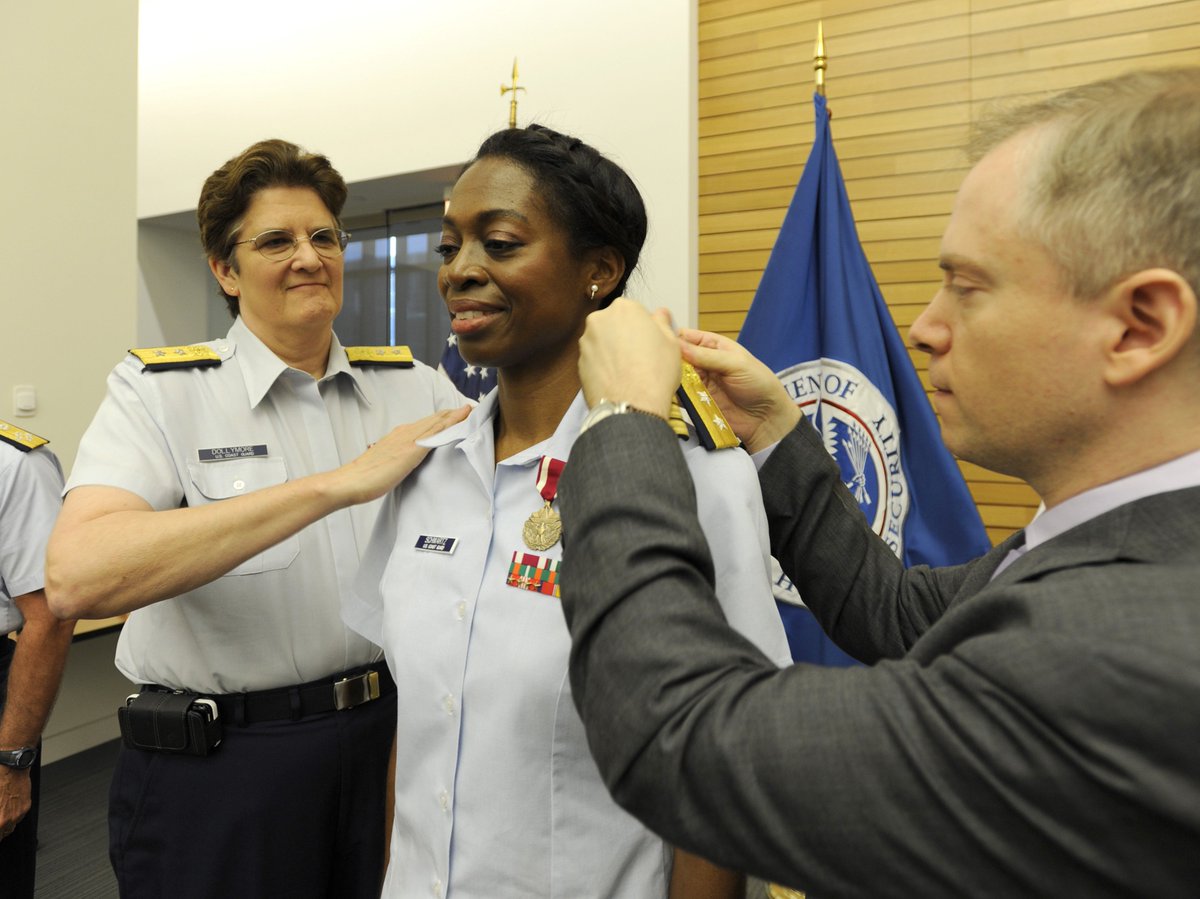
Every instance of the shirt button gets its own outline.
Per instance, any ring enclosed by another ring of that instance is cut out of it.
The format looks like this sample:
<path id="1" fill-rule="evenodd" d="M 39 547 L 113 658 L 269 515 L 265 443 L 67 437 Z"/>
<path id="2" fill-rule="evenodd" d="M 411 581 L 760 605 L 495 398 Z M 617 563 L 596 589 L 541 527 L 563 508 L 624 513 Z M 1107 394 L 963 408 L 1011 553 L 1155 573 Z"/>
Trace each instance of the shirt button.
<path id="1" fill-rule="evenodd" d="M 467 607 L 467 603 L 464 601 L 459 601 L 456 607 L 456 616 L 459 621 L 465 620 Z"/>
<path id="2" fill-rule="evenodd" d="M 436 879 L 432 885 L 432 894 L 436 897 L 441 897 L 443 892 L 443 885 L 441 879 Z"/>
<path id="3" fill-rule="evenodd" d="M 453 715 L 455 712 L 456 704 L 454 696 L 450 695 L 446 695 L 443 700 L 443 705 L 448 715 Z"/>
<path id="4" fill-rule="evenodd" d="M 448 811 L 450 803 L 450 798 L 447 790 L 442 790 L 439 794 L 439 805 L 443 811 Z"/>
<path id="5" fill-rule="evenodd" d="M 239 491 L 245 489 L 245 484 L 244 480 L 238 479 L 233 482 L 233 488 Z"/>

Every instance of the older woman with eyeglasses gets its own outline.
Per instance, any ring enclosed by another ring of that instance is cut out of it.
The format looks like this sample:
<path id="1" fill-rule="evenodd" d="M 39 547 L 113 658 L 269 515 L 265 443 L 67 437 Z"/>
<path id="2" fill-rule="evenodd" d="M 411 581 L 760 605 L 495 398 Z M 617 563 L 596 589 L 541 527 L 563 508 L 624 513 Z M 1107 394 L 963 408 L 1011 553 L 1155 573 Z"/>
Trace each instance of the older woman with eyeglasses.
<path id="1" fill-rule="evenodd" d="M 116 666 L 139 688 L 121 713 L 124 742 L 110 796 L 110 854 L 123 897 L 376 897 L 383 872 L 388 757 L 395 727 L 394 688 L 378 648 L 342 625 L 340 609 L 382 496 L 425 455 L 412 440 L 464 418 L 463 400 L 444 377 L 388 348 L 344 348 L 331 328 L 342 303 L 344 233 L 339 221 L 347 186 L 328 160 L 282 140 L 258 142 L 214 172 L 203 186 L 198 211 L 202 244 L 235 321 L 225 338 L 201 344 L 131 351 L 109 377 L 107 395 L 82 442 L 47 558 L 47 592 L 52 608 L 63 617 L 99 617 L 131 612 L 118 643 Z"/>

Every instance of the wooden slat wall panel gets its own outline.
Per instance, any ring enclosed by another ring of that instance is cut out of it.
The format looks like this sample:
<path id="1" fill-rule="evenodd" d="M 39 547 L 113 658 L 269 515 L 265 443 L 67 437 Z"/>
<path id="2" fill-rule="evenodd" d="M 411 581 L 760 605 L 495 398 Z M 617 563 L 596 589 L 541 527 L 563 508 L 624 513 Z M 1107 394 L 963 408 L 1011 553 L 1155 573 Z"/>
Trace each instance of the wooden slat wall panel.
<path id="1" fill-rule="evenodd" d="M 939 286 L 936 252 L 955 192 L 968 166 L 962 150 L 972 121 L 993 103 L 1017 100 L 1142 67 L 1200 62 L 1200 0 L 825 0 L 699 0 L 699 302 L 701 327 L 737 336 L 812 143 L 812 48 L 818 18 L 823 20 L 829 64 L 827 77 L 834 138 L 861 239 L 896 324 L 904 333 Z M 1039 500 L 1032 490 L 1017 479 L 959 462 L 993 542 L 1028 522 Z M 928 390 L 925 358 L 912 354 Z"/>

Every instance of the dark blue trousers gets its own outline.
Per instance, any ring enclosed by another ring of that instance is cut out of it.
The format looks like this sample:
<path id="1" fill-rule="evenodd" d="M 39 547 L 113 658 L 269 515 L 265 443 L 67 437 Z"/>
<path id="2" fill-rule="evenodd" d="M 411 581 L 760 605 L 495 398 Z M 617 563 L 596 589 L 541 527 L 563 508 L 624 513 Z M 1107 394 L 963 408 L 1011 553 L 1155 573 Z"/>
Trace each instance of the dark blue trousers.
<path id="1" fill-rule="evenodd" d="M 396 723 L 395 692 L 356 708 L 283 721 L 238 727 L 227 721 L 222 744 L 208 757 L 171 755 L 122 747 L 110 794 L 110 856 L 123 899 L 226 899 L 230 897 L 308 899 L 377 899 L 384 867 L 386 768 Z"/>

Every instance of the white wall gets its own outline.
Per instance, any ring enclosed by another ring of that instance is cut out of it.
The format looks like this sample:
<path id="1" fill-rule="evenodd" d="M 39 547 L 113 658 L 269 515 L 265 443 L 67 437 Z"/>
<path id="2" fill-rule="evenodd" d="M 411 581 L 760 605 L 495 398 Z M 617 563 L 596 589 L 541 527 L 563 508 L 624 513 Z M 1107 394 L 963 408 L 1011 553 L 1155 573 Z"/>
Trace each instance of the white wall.
<path id="1" fill-rule="evenodd" d="M 510 0 L 500 3 L 477 0 L 346 0 L 341 4 L 294 0 L 285 5 L 226 0 L 184 4 L 176 0 L 141 0 L 138 214 L 141 219 L 193 209 L 204 177 L 254 140 L 279 136 L 328 155 L 350 183 L 428 169 L 468 159 L 484 136 L 507 124 L 508 102 L 498 91 L 520 57 L 520 124 L 536 120 L 584 138 L 625 167 L 641 188 L 649 208 L 651 231 L 643 261 L 643 280 L 631 283 L 631 292 L 656 305 L 669 305 L 679 322 L 696 322 L 695 10 L 693 0 Z"/>
<path id="2" fill-rule="evenodd" d="M 0 243 L 5 249 L 0 314 L 5 349 L 0 354 L 0 417 L 11 418 L 13 384 L 32 384 L 38 388 L 40 412 L 14 421 L 48 438 L 68 471 L 79 440 L 103 394 L 106 374 L 135 341 L 137 283 L 136 220 L 137 6 L 135 0 L 0 0 L 4 47 L 0 55 L 0 131 L 0 170 L 5 173 Z M 116 735 L 115 711 L 129 686 L 114 670 L 112 636 L 73 647 L 58 708 L 46 729 L 44 758 L 50 761 Z"/>
<path id="3" fill-rule="evenodd" d="M 38 0 L 1 0 L 4 36 L 0 62 L 0 130 L 0 171 L 6 173 L 0 231 L 5 273 L 0 298 L 4 350 L 0 355 L 0 418 L 12 418 L 12 386 L 25 383 L 36 386 L 41 410 L 34 417 L 14 419 L 21 426 L 50 439 L 66 469 L 72 464 L 78 441 L 103 395 L 105 376 L 134 340 L 136 305 L 136 111 L 137 8 L 135 0 Z"/>

